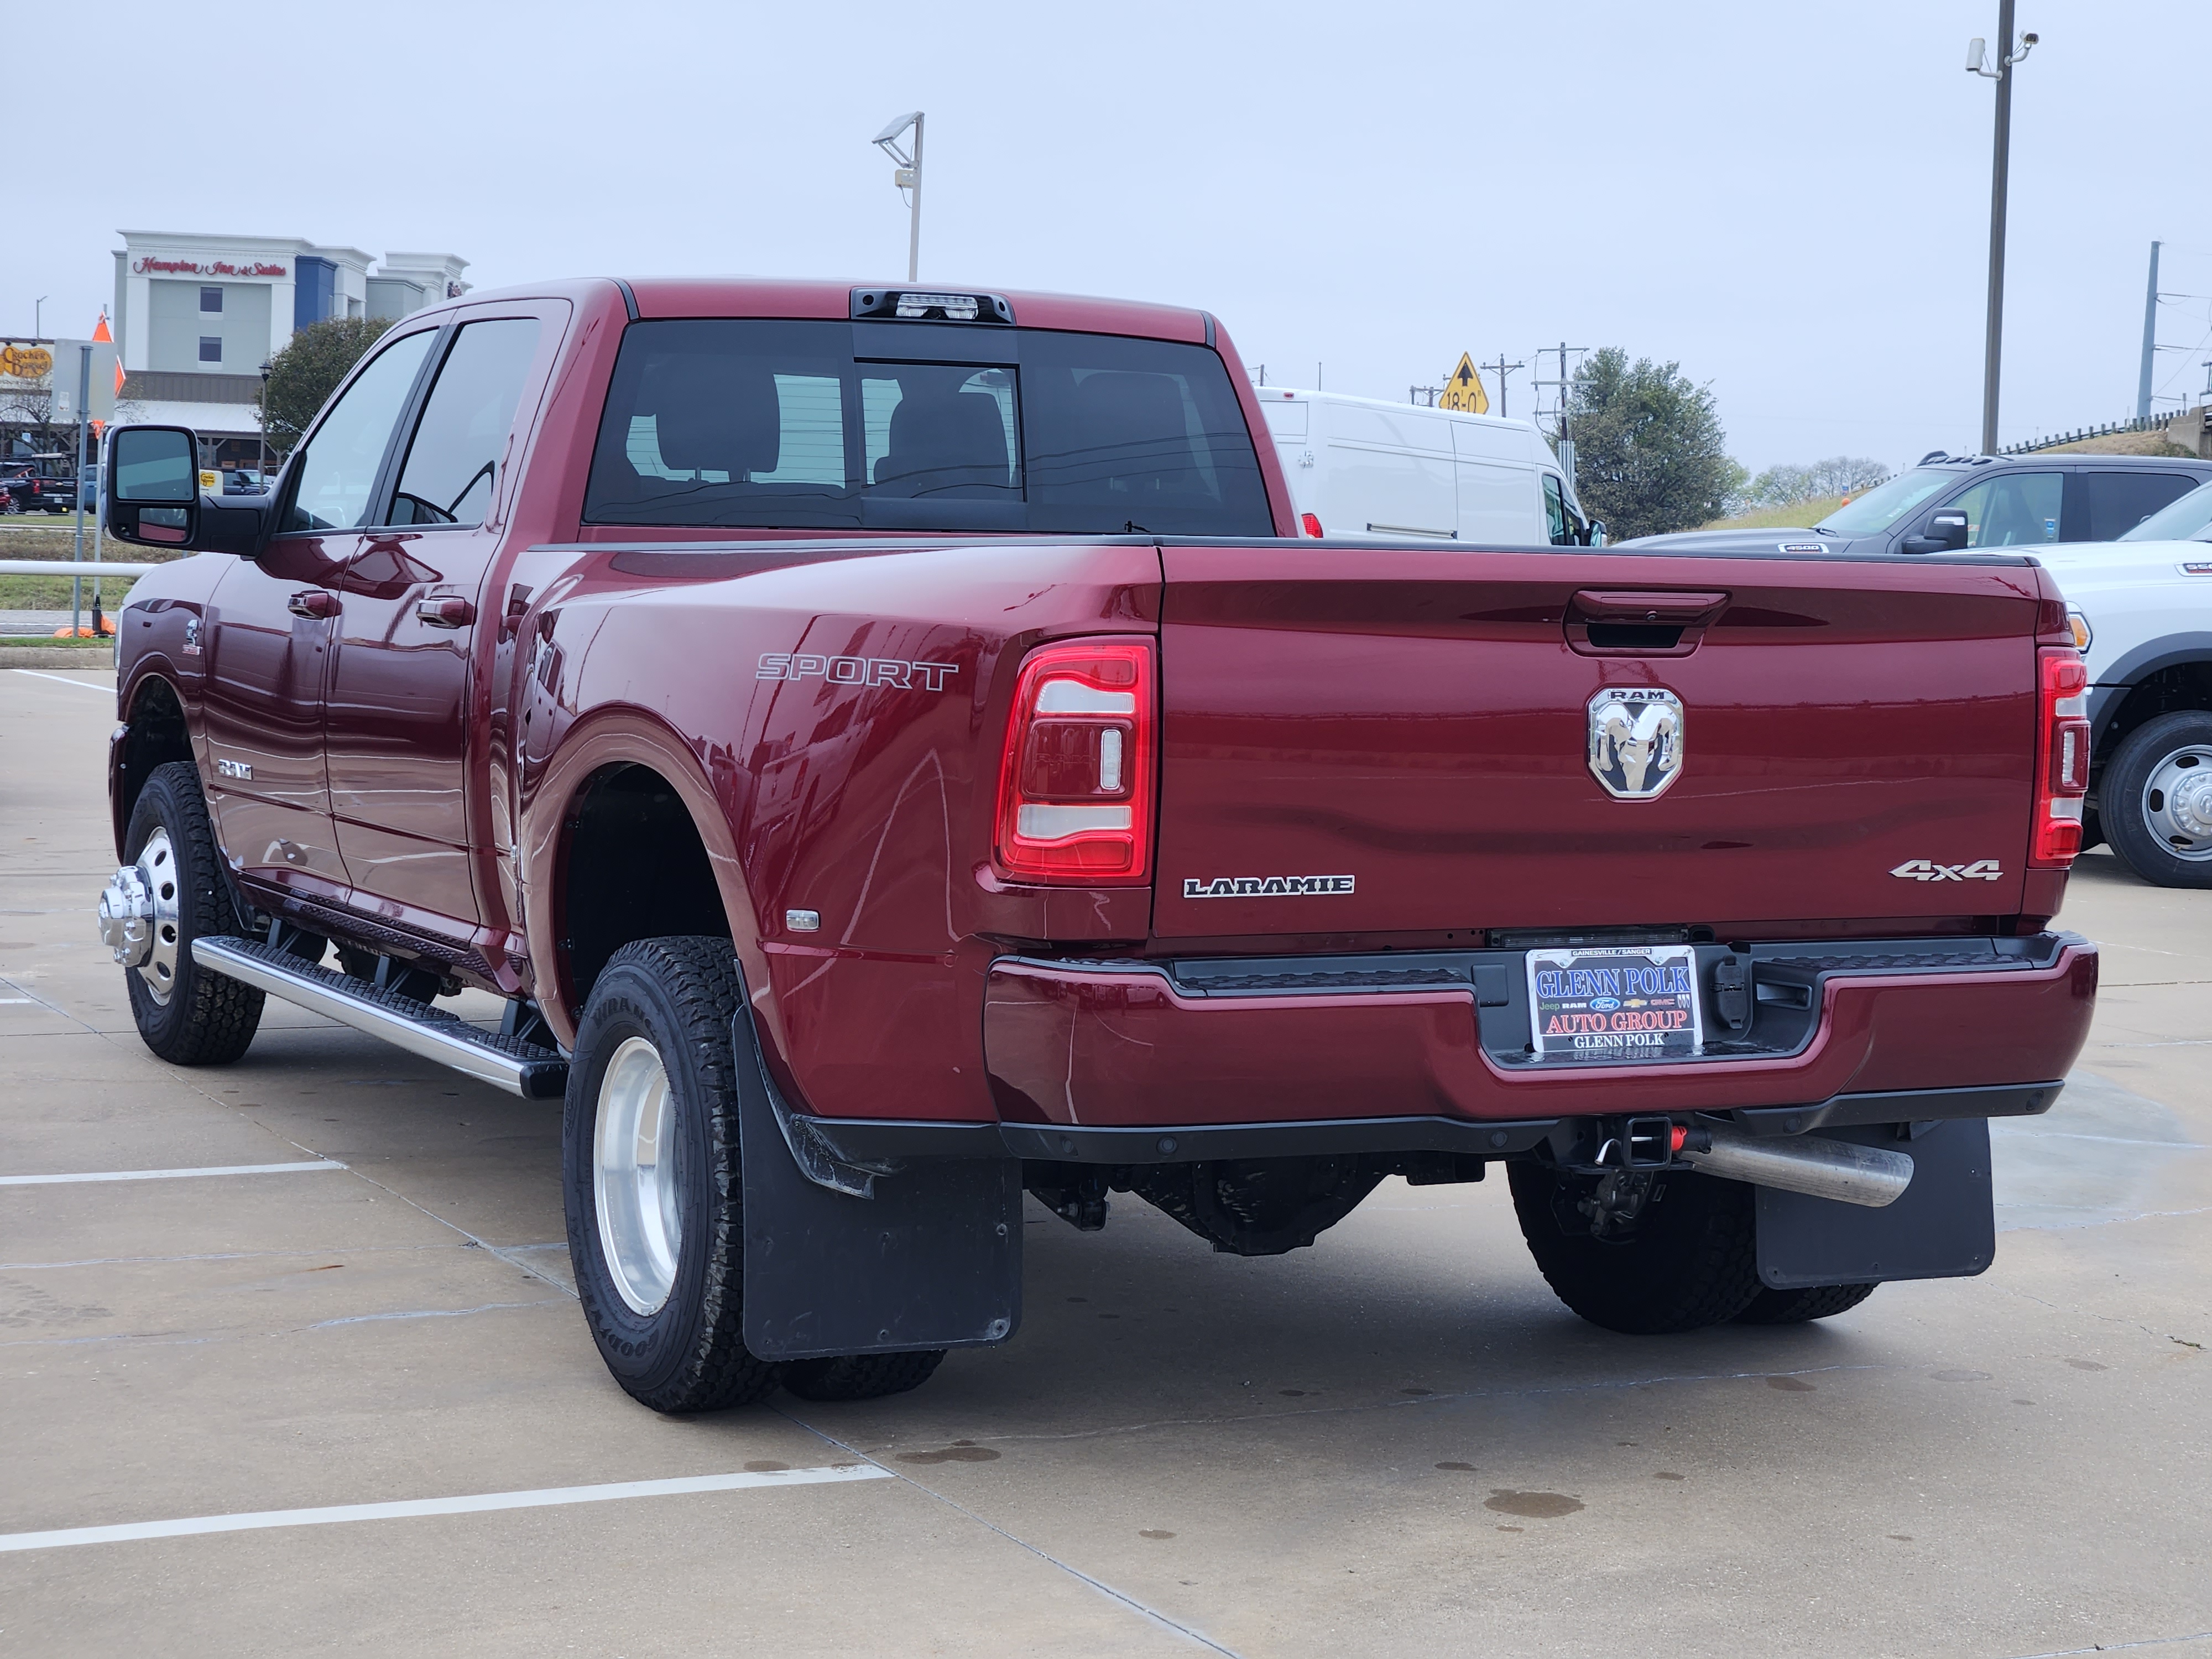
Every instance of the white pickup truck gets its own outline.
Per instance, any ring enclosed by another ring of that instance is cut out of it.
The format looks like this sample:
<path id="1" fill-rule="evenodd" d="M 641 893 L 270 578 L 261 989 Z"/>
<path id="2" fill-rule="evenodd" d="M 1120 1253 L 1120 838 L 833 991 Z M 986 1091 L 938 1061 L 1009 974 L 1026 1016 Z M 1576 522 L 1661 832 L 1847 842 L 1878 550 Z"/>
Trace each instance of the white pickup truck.
<path id="1" fill-rule="evenodd" d="M 2076 640 L 2089 667 L 2088 711 L 2094 737 L 2090 803 L 2084 846 L 2101 838 L 2142 879 L 2166 887 L 2212 887 L 2212 483 L 2184 495 L 2115 542 L 2053 545 L 2035 550 L 2067 596 Z"/>

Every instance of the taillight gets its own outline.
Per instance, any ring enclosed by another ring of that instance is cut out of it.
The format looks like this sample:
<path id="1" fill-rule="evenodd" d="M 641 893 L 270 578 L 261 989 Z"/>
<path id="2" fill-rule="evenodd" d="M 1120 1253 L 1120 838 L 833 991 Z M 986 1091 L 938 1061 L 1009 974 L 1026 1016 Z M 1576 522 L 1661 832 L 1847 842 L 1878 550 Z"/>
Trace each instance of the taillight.
<path id="1" fill-rule="evenodd" d="M 2040 704 L 2035 805 L 2029 863 L 2033 866 L 2066 868 L 2079 853 L 2082 836 L 2084 799 L 2088 788 L 2091 730 L 2087 714 L 2087 668 L 2078 653 L 2069 647 L 2045 647 L 2039 653 Z"/>
<path id="2" fill-rule="evenodd" d="M 1087 641 L 1050 645 L 1031 653 L 1018 677 L 1002 763 L 994 857 L 1000 873 L 1012 881 L 1095 885 L 1135 884 L 1148 880 L 1156 725 L 1152 646 L 1148 641 Z"/>
<path id="3" fill-rule="evenodd" d="M 1308 512 L 1301 515 L 1301 525 L 1305 535 L 1312 538 L 1323 538 L 1324 532 L 1316 514 Z"/>

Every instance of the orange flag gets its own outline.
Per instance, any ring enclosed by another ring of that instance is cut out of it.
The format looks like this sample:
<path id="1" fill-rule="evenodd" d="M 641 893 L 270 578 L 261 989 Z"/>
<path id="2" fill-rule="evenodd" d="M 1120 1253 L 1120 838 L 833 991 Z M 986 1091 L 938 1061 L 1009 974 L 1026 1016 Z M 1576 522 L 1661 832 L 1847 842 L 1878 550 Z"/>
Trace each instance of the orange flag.
<path id="1" fill-rule="evenodd" d="M 96 343 L 112 343 L 112 336 L 110 331 L 106 311 L 103 307 L 92 339 Z M 114 389 L 118 396 L 121 392 L 126 376 L 120 362 L 118 353 L 114 366 Z"/>

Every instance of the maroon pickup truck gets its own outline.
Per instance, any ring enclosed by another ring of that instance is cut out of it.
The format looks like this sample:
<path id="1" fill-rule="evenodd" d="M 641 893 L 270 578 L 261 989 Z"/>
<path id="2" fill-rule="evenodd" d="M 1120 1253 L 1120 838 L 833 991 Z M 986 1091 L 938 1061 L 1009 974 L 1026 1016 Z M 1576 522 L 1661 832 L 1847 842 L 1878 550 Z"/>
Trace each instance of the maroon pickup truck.
<path id="1" fill-rule="evenodd" d="M 566 1215 L 585 1317 L 621 1385 L 658 1410 L 895 1393 L 1019 1323 L 1024 1194 L 1086 1231 L 1132 1193 L 1224 1251 L 1267 1255 L 1310 1244 L 1385 1179 L 1459 1183 L 1502 1164 L 1534 1258 L 1569 1308 L 1623 1333 L 1805 1321 L 1852 1307 L 1882 1280 L 1979 1273 L 1994 1252 L 1988 1119 L 2048 1109 L 2087 1032 L 2097 975 L 2094 946 L 2050 928 L 2078 842 L 2087 757 L 2081 674 L 2057 590 L 2029 557 L 1663 554 L 1302 539 L 1244 368 L 1210 315 L 1063 296 L 764 282 L 587 282 L 470 297 L 396 325 L 328 404 L 267 498 L 199 496 L 189 432 L 132 426 L 110 436 L 110 534 L 198 553 L 140 581 L 125 613 L 111 783 L 119 868 L 100 907 L 146 1043 L 183 1066 L 237 1060 L 273 994 L 529 1098 L 563 1098 Z M 439 1006 L 467 986 L 505 1000 L 497 1030 Z"/>

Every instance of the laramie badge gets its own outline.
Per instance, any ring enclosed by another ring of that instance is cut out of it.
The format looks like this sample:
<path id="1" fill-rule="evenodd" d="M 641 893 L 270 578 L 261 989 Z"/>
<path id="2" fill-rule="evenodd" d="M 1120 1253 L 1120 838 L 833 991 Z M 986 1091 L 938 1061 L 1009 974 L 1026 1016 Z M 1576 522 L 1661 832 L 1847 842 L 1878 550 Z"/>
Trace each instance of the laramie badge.
<path id="1" fill-rule="evenodd" d="M 1589 766 L 1607 793 L 1623 799 L 1650 799 L 1663 793 L 1680 774 L 1683 758 L 1684 722 L 1682 702 L 1674 693 L 1657 687 L 1616 687 L 1600 691 L 1589 703 Z"/>

